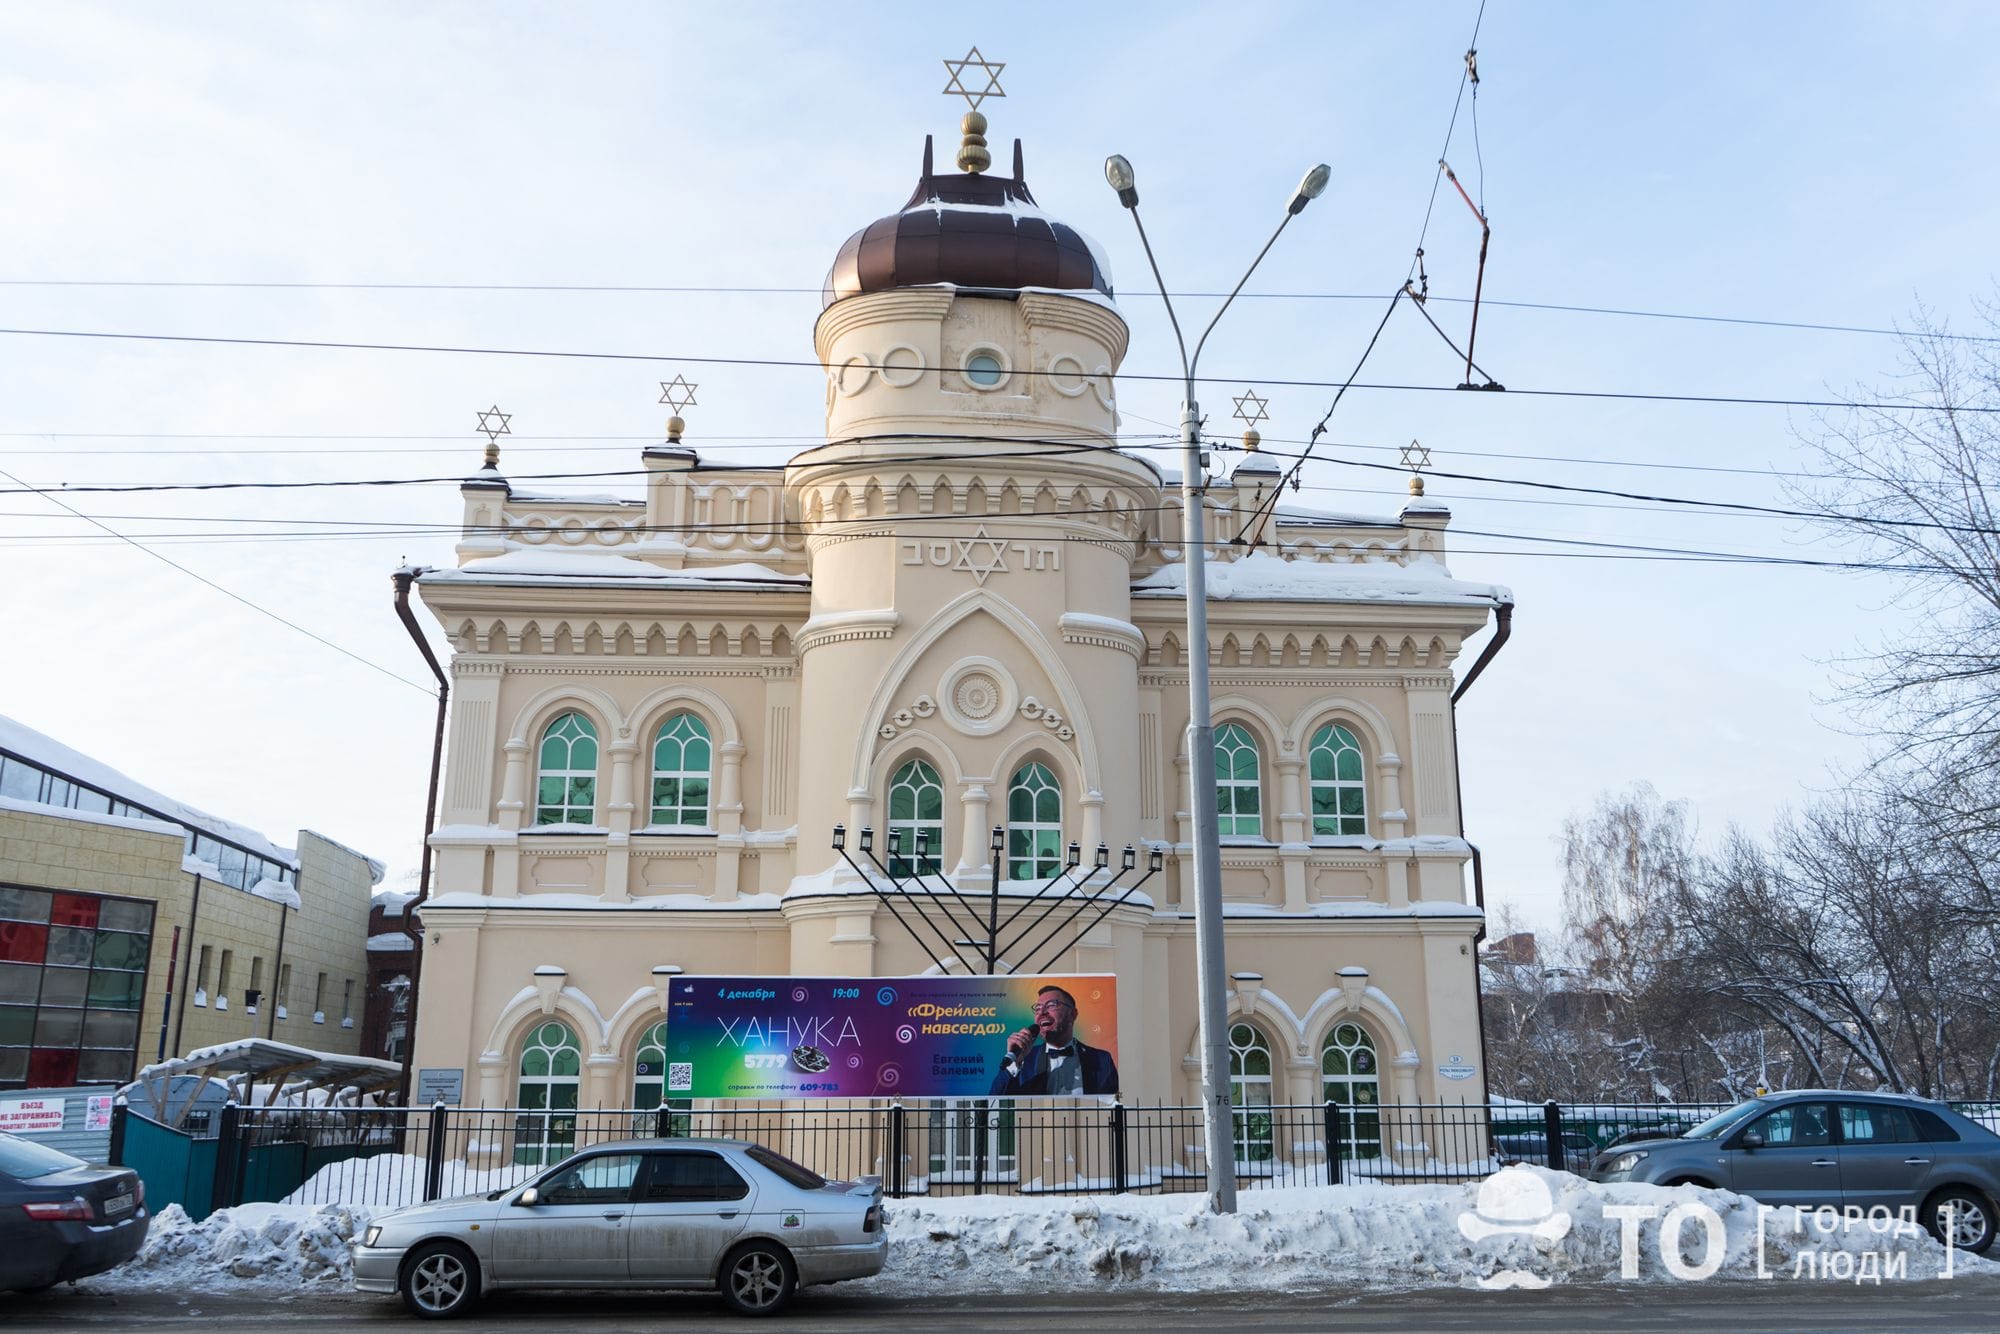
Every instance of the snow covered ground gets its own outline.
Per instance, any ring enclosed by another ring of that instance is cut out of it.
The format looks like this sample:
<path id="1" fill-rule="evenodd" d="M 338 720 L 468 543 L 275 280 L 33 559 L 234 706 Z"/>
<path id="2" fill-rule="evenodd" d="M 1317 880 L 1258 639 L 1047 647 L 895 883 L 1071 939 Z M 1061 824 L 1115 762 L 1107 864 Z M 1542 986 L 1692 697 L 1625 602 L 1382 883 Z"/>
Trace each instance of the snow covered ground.
<path id="1" fill-rule="evenodd" d="M 1055 1198 L 976 1197 L 889 1201 L 890 1266 L 865 1285 L 888 1294 L 1003 1291 L 1029 1280 L 1041 1291 L 1088 1291 L 1112 1285 L 1174 1291 L 1349 1287 L 1530 1286 L 1621 1281 L 1676 1283 L 1712 1253 L 1699 1211 L 1691 1210 L 1670 1260 L 1661 1254 L 1661 1219 L 1677 1206 L 1706 1206 L 1722 1223 L 1711 1281 L 1808 1278 L 1939 1277 L 1946 1255 L 1928 1236 L 1857 1225 L 1823 1233 L 1809 1220 L 1795 1228 L 1784 1213 L 1763 1219 L 1755 1203 L 1726 1191 L 1599 1184 L 1540 1168 L 1514 1168 L 1500 1175 L 1507 1187 L 1354 1185 L 1245 1192 L 1233 1217 L 1206 1214 L 1198 1196 Z M 349 1248 L 378 1210 L 343 1204 L 256 1204 L 225 1210 L 195 1224 L 175 1205 L 160 1212 L 139 1258 L 92 1285 L 195 1290 L 262 1286 L 285 1291 L 346 1288 L 351 1276 Z M 2000 1274 L 2000 1265 L 1961 1254 L 1954 1258 L 1957 1274 Z M 1634 1208 L 1652 1215 L 1628 1224 L 1606 1208 Z M 1534 1231 L 1491 1231 L 1495 1224 L 1539 1224 Z M 1627 1261 L 1624 1232 L 1635 1239 Z"/>

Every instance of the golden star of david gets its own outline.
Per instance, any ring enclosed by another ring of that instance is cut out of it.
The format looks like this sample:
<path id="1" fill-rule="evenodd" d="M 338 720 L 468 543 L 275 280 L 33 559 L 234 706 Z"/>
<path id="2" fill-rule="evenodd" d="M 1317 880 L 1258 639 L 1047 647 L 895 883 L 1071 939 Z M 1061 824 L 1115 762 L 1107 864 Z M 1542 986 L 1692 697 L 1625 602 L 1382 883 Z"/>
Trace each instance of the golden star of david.
<path id="1" fill-rule="evenodd" d="M 1402 464 L 1413 472 L 1420 472 L 1431 466 L 1431 454 L 1428 447 L 1423 446 L 1415 439 L 1407 446 L 1401 447 L 1400 456 Z"/>
<path id="2" fill-rule="evenodd" d="M 1236 409 L 1233 416 L 1244 421 L 1252 429 L 1258 421 L 1270 420 L 1266 410 L 1268 401 L 1251 390 L 1244 394 L 1233 398 Z"/>
<path id="3" fill-rule="evenodd" d="M 1005 62 L 989 62 L 974 45 L 964 59 L 956 61 L 947 59 L 943 61 L 951 76 L 943 92 L 946 96 L 954 95 L 964 97 L 975 111 L 986 97 L 1006 97 L 999 81 L 999 74 L 1005 67 Z M 975 91 L 966 87 L 962 77 L 967 68 L 978 68 L 986 74 L 986 87 Z"/>
<path id="4" fill-rule="evenodd" d="M 1006 543 L 989 538 L 986 528 L 982 525 L 971 539 L 956 539 L 957 557 L 951 569 L 972 574 L 981 587 L 993 572 L 1006 572 L 1008 567 L 1005 561 Z M 986 551 L 984 557 L 974 557 L 974 547 L 984 547 Z"/>
<path id="5" fill-rule="evenodd" d="M 496 443 L 498 434 L 512 434 L 508 425 L 512 415 L 500 412 L 496 405 L 490 409 L 478 412 L 479 424 L 476 430 L 487 435 L 490 443 Z M 493 424 L 496 417 L 498 424 Z"/>
<path id="6" fill-rule="evenodd" d="M 678 374 L 670 381 L 660 382 L 663 393 L 659 402 L 670 405 L 677 415 L 682 409 L 696 404 L 695 394 L 698 384 L 689 384 L 682 374 Z"/>

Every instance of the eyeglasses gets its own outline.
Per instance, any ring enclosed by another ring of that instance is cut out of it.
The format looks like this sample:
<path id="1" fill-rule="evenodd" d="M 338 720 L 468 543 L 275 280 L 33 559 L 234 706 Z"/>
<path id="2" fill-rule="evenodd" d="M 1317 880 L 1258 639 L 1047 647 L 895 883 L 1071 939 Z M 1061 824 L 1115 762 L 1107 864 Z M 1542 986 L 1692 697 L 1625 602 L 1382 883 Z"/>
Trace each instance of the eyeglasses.
<path id="1" fill-rule="evenodd" d="M 1073 1005 L 1067 1002 L 1059 1000 L 1037 1001 L 1032 1007 L 1032 1012 L 1038 1014 L 1061 1009 L 1074 1009 Z"/>

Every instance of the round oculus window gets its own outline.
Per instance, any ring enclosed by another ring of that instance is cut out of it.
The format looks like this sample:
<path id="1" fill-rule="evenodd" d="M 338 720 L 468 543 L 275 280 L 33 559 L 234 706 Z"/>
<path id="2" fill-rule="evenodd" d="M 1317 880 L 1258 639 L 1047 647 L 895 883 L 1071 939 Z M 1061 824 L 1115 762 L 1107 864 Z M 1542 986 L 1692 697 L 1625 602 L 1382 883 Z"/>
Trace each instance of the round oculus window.
<path id="1" fill-rule="evenodd" d="M 965 364 L 965 376 L 973 385 L 989 388 L 1000 385 L 1006 372 L 997 356 L 987 352 L 979 352 L 970 357 Z"/>

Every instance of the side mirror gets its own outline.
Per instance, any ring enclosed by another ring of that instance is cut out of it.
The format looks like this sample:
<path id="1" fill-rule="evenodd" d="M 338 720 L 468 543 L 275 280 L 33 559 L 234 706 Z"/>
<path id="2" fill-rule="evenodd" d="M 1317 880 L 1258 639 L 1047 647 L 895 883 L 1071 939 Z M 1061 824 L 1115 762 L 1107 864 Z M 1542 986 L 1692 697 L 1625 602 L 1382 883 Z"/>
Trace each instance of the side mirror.
<path id="1" fill-rule="evenodd" d="M 529 1187 L 521 1192 L 514 1201 L 515 1205 L 522 1207 L 535 1207 L 541 1202 L 537 1188 Z"/>
<path id="2" fill-rule="evenodd" d="M 1747 1151 L 1754 1151 L 1765 1146 L 1766 1141 L 1761 1132 L 1753 1130 L 1744 1133 L 1739 1142 L 1740 1146 Z"/>

